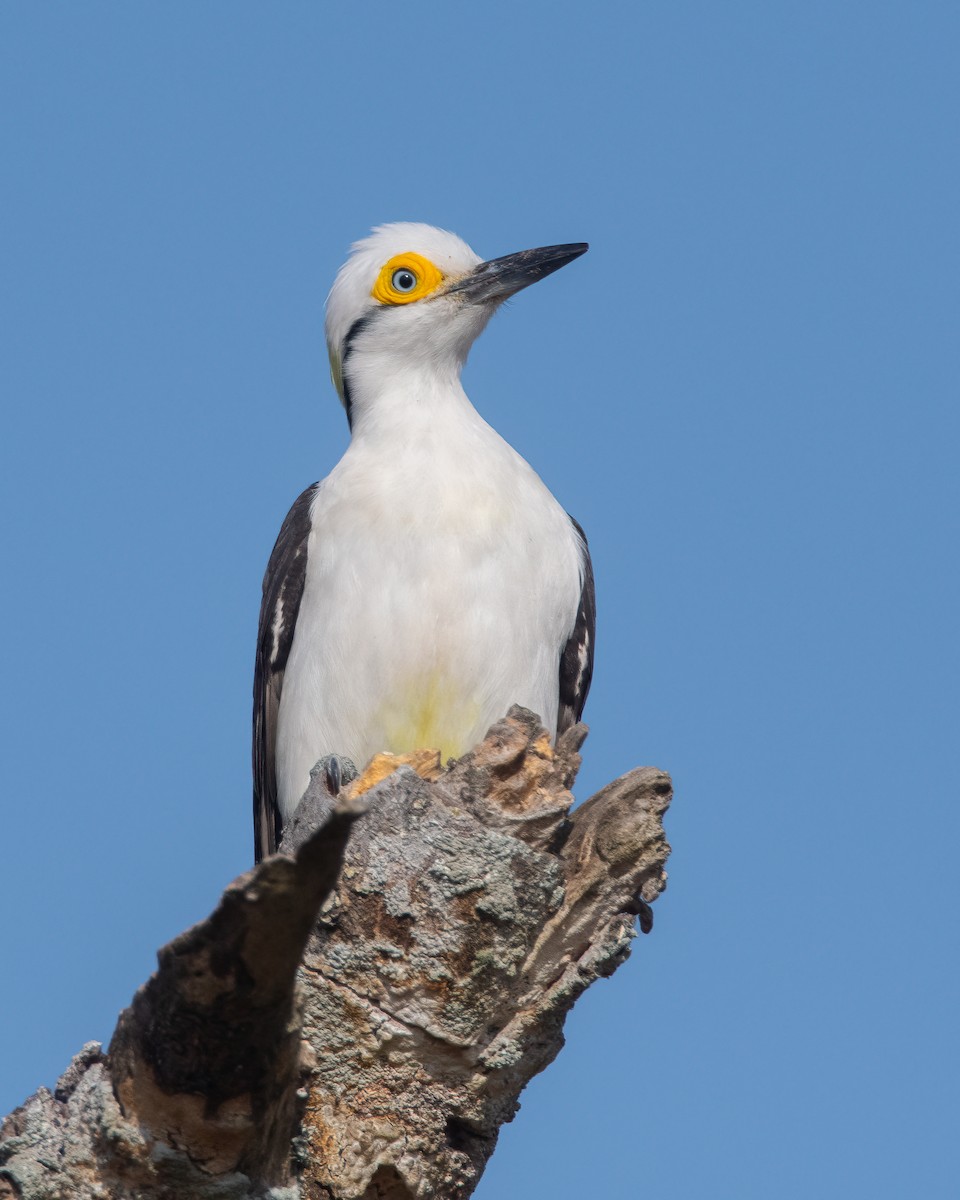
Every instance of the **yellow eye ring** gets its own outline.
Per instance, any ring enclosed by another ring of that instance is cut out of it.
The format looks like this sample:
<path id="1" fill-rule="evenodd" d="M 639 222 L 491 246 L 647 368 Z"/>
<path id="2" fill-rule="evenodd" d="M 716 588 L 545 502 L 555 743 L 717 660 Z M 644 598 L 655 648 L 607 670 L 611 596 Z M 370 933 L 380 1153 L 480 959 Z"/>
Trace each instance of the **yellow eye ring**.
<path id="1" fill-rule="evenodd" d="M 421 299 L 435 291 L 445 279 L 441 271 L 431 262 L 417 253 L 409 252 L 393 257 L 382 266 L 371 293 L 372 297 L 384 305 L 403 305 Z"/>

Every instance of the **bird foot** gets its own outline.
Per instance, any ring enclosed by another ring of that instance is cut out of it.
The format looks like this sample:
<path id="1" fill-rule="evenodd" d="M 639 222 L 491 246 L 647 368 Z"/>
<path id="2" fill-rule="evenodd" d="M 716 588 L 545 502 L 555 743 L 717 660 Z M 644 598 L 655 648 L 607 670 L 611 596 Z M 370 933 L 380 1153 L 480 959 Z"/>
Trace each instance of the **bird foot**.
<path id="1" fill-rule="evenodd" d="M 333 796 L 337 796 L 345 785 L 357 778 L 359 773 L 353 761 L 346 757 L 330 754 L 323 757 L 317 762 L 311 772 L 311 776 L 322 773 L 324 777 L 328 790 Z"/>
<path id="2" fill-rule="evenodd" d="M 648 934 L 652 931 L 654 915 L 651 906 L 637 893 L 633 899 L 631 905 L 627 907 L 626 911 L 630 912 L 637 916 L 640 930 L 644 934 Z"/>

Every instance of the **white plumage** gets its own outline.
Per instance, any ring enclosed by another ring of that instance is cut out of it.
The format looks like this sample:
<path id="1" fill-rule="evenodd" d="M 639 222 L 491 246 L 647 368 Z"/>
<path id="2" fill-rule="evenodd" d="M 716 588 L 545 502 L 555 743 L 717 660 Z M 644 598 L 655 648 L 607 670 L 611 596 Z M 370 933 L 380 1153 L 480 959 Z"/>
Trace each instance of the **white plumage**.
<path id="1" fill-rule="evenodd" d="M 485 264 L 458 237 L 427 225 L 386 225 L 355 246 L 328 298 L 327 331 L 333 374 L 351 422 L 352 442 L 331 475 L 303 495 L 286 520 L 265 578 L 255 687 L 254 752 L 258 857 L 271 850 L 309 782 L 309 771 L 323 754 L 345 755 L 361 766 L 376 752 L 439 748 L 445 757 L 462 755 L 516 702 L 536 711 L 550 731 L 577 719 L 589 684 L 593 621 L 592 580 L 583 536 L 529 465 L 478 415 L 461 386 L 460 373 L 471 345 L 503 298 L 582 253 L 586 246 L 549 247 Z M 565 658 L 573 697 L 560 712 Z M 411 300 L 401 288 L 417 277 Z"/>

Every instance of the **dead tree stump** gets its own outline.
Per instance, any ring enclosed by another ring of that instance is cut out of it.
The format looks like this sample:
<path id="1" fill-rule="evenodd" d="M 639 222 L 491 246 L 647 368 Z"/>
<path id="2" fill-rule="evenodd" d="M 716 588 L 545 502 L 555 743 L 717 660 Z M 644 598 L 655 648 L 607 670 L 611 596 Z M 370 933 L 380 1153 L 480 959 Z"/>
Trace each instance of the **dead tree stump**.
<path id="1" fill-rule="evenodd" d="M 230 885 L 214 914 L 160 951 L 158 970 L 124 1011 L 106 1055 L 96 1043 L 85 1046 L 52 1093 L 42 1088 L 0 1126 L 0 1193 L 31 1200 L 74 1197 L 78 1200 L 254 1200 L 461 1200 L 471 1195 L 525 1084 L 559 1053 L 565 1016 L 583 990 L 627 958 L 637 916 L 648 931 L 651 903 L 665 886 L 666 842 L 661 821 L 671 796 L 669 776 L 653 768 L 636 768 L 570 813 L 584 727 L 571 728 L 553 749 L 534 714 L 515 707 L 472 752 L 441 770 L 438 754 L 378 758 L 339 798 L 329 794 L 324 774 L 316 774 L 276 855 Z"/>

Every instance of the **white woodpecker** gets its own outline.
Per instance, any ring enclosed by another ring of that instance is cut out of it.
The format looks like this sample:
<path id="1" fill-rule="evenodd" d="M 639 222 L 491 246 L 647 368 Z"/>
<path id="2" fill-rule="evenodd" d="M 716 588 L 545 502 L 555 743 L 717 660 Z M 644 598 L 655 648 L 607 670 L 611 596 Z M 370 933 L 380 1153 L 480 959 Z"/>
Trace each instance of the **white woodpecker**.
<path id="1" fill-rule="evenodd" d="M 437 748 L 445 758 L 468 751 L 514 703 L 536 711 L 549 731 L 559 733 L 580 719 L 592 673 L 595 614 L 593 575 L 585 537 L 533 470 L 476 412 L 459 379 L 471 346 L 502 301 L 585 253 L 586 243 L 543 247 L 484 262 L 456 235 L 422 224 L 400 223 L 382 226 L 354 246 L 327 299 L 326 333 L 334 381 L 353 433 L 347 451 L 327 478 L 303 491 L 284 521 L 264 577 L 254 681 L 254 816 L 257 860 L 274 851 L 319 759 L 330 754 L 363 766 L 376 752 Z"/>

